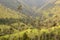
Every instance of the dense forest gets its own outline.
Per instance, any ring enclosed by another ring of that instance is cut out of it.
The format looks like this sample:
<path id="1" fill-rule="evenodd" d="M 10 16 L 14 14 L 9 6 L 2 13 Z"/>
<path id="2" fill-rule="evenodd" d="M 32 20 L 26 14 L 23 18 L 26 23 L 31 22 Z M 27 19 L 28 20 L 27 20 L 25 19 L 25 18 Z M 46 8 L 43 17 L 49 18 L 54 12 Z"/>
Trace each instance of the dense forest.
<path id="1" fill-rule="evenodd" d="M 17 7 L 17 10 L 14 10 L 6 7 L 6 6 L 4 6 L 2 4 L 0 4 L 0 40 L 60 40 L 60 2 L 59 1 L 57 1 L 54 3 L 55 5 L 52 7 L 51 8 L 47 8 L 47 10 L 46 9 L 41 9 L 39 8 L 40 9 L 32 8 L 35 11 L 35 13 L 37 13 L 38 14 L 37 16 L 31 16 L 30 14 L 29 15 L 23 14 L 24 12 L 23 11 L 21 11 L 22 10 L 22 5 L 20 5 Z M 25 13 L 28 13 L 28 12 L 25 12 Z M 40 15 L 39 17 L 38 15 Z M 29 9 L 28 10 L 29 10 Z M 29 16 L 30 15 L 30 16 Z"/>

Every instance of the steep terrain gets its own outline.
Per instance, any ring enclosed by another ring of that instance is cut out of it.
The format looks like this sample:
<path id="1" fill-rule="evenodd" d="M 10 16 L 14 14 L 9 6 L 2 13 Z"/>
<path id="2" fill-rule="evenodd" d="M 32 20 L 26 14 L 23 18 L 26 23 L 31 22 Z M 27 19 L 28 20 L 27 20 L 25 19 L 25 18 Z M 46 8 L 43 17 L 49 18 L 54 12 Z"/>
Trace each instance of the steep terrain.
<path id="1" fill-rule="evenodd" d="M 60 40 L 60 3 L 58 1 L 54 2 L 55 5 L 52 7 L 47 9 L 47 10 L 44 9 L 44 10 L 40 10 L 40 8 L 39 9 L 34 10 L 37 14 L 41 14 L 41 16 L 33 17 L 32 16 L 28 16 L 23 14 L 24 12 L 21 12 L 22 11 L 18 12 L 16 10 L 12 10 L 13 9 L 7 8 L 7 7 L 0 5 L 0 40 Z M 25 10 L 25 13 L 27 13 L 28 14 L 29 12 L 28 11 L 26 12 Z M 26 6 L 23 6 L 26 7 Z M 32 8 L 35 9 L 35 8 Z M 31 10 L 32 11 L 32 9 Z M 27 7 L 28 8 L 28 7 Z M 28 13 L 27 12 L 28 12 Z"/>
<path id="2" fill-rule="evenodd" d="M 23 6 L 22 9 L 23 14 L 35 17 L 38 16 L 42 15 L 38 13 L 38 15 L 36 11 L 39 10 L 49 8 L 54 6 L 54 2 L 57 0 L 0 0 L 0 2 L 1 4 L 6 6 L 7 7 L 12 9 L 17 10 L 17 9 L 21 4 Z M 36 7 L 36 10 L 32 9 L 35 7 Z"/>
<path id="3" fill-rule="evenodd" d="M 3 35 L 15 33 L 20 31 L 25 30 L 29 27 L 27 26 L 31 26 L 29 28 L 33 26 L 30 25 L 26 25 L 24 20 L 27 19 L 27 16 L 24 15 L 18 12 L 12 11 L 12 10 L 1 5 L 0 6 L 0 36 L 4 36 Z"/>

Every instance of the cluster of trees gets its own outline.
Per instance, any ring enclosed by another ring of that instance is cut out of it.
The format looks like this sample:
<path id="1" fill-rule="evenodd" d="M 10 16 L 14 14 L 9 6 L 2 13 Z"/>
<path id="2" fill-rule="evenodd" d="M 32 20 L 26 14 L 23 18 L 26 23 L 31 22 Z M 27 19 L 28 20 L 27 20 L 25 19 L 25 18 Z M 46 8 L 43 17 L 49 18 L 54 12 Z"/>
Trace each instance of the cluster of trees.
<path id="1" fill-rule="evenodd" d="M 5 35 L 5 36 L 2 36 L 0 37 L 0 40 L 60 40 L 60 31 L 59 30 L 60 30 L 60 27 L 59 26 L 58 27 L 56 27 L 53 29 L 53 28 L 49 28 L 49 29 L 41 29 L 41 30 L 38 30 L 38 29 L 30 29 L 31 31 L 28 30 L 26 31 L 24 30 L 24 31 L 22 31 L 23 32 L 23 34 L 17 33 L 16 34 L 14 33 L 15 34 Z M 36 33 L 34 32 L 33 31 L 37 30 Z M 21 36 L 21 35 L 23 35 Z M 25 31 L 25 32 L 24 31 Z M 37 33 L 38 33 L 38 34 Z M 34 34 L 34 35 L 33 35 Z"/>
<path id="2" fill-rule="evenodd" d="M 18 15 L 17 15 L 17 13 L 14 12 L 8 11 L 8 13 L 15 13 L 16 15 L 14 17 L 12 16 L 13 18 L 11 18 L 11 16 L 7 16 L 7 18 L 0 18 L 0 40 L 60 40 L 60 31 L 59 31 L 59 28 L 55 30 L 54 30 L 54 28 L 51 28 L 51 29 L 53 29 L 53 31 L 50 30 L 48 32 L 46 31 L 46 32 L 44 32 L 45 30 L 43 29 L 44 31 L 41 32 L 39 32 L 39 30 L 41 30 L 42 28 L 50 28 L 50 27 L 55 27 L 55 26 L 58 27 L 60 25 L 60 6 L 55 6 L 54 7 L 46 10 L 43 10 L 42 11 L 40 10 L 40 12 L 42 15 L 41 16 L 35 17 L 34 18 L 32 16 L 26 16 L 26 15 L 19 15 L 19 12 Z M 23 29 L 24 31 L 28 29 L 31 29 L 32 30 L 30 34 L 26 34 L 29 33 L 29 30 L 28 30 L 28 32 L 24 32 L 24 34 L 21 34 L 21 35 L 23 35 L 23 37 L 20 37 L 20 34 L 12 35 L 12 34 L 14 34 L 22 31 L 23 32 Z M 33 34 L 35 31 L 34 29 L 37 29 L 38 30 L 38 32 L 35 32 L 38 33 L 38 35 L 35 35 Z M 22 5 L 17 8 L 18 10 L 22 10 Z M 34 37 L 32 36 L 31 37 L 27 36 L 31 34 L 33 34 L 34 35 Z M 7 15 L 6 11 L 5 12 L 6 14 L 3 15 Z M 15 18 L 16 16 L 18 16 L 18 18 Z M 6 17 L 6 16 L 3 16 L 3 17 Z M 7 25 L 6 27 L 5 25 Z M 3 28 L 2 26 L 4 26 Z M 34 30 L 34 32 L 32 32 Z M 41 33 L 40 35 L 39 33 Z M 2 13 L 4 13 L 2 12 Z M 1 25 L 3 25 L 1 26 Z M 38 29 L 40 29 L 38 30 Z M 58 30 L 56 31 L 56 30 Z M 1 13 L 0 13 L 1 14 Z M 9 14 L 10 15 L 10 14 Z M 13 14 L 12 14 L 13 15 Z M 51 31 L 51 32 L 50 32 Z M 7 35 L 7 36 L 6 36 Z M 12 35 L 12 36 L 11 35 Z M 16 36 L 17 35 L 17 36 Z"/>
<path id="3" fill-rule="evenodd" d="M 56 26 L 60 24 L 60 18 L 59 20 L 60 16 L 59 17 L 60 13 L 60 7 L 59 9 L 60 6 L 55 5 L 54 7 L 50 8 L 49 8 L 46 10 L 38 10 L 40 11 L 39 13 L 37 10 L 33 10 L 38 12 L 36 13 L 42 14 L 39 16 L 34 18 L 32 17 L 27 16 L 26 18 L 24 17 L 21 21 L 27 25 L 29 24 L 33 26 L 34 27 L 38 28 L 45 27 L 49 27 L 47 28 L 51 27 Z M 22 5 L 21 5 L 17 8 L 20 10 L 22 10 Z M 41 17 L 41 15 L 42 15 L 42 16 Z M 30 19 L 29 20 L 29 18 L 30 18 Z"/>

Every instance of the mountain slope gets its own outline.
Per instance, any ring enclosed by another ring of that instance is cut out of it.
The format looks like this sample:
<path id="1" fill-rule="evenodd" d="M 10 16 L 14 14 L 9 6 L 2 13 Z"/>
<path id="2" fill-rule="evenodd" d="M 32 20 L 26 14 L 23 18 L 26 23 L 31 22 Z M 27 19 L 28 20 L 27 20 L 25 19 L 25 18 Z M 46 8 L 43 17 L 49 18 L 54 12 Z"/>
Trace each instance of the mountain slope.
<path id="1" fill-rule="evenodd" d="M 18 0 L 0 0 L 0 3 L 5 6 L 12 9 L 16 9 L 19 4 L 17 1 Z"/>
<path id="2" fill-rule="evenodd" d="M 0 18 L 20 18 L 17 16 L 19 16 L 17 12 L 13 11 L 12 11 L 8 8 L 6 8 L 0 5 Z"/>
<path id="3" fill-rule="evenodd" d="M 25 21 L 23 20 L 27 19 L 27 16 L 15 11 L 5 7 L 1 5 L 0 6 L 0 36 L 3 36 L 9 34 L 15 33 L 20 31 L 25 30 L 28 28 L 31 28 L 33 26 L 31 25 L 26 25 L 28 24 L 24 23 Z"/>
<path id="4" fill-rule="evenodd" d="M 0 2 L 1 4 L 6 6 L 7 7 L 12 9 L 17 10 L 17 9 L 20 5 L 20 3 L 23 7 L 22 8 L 22 13 L 27 15 L 30 16 L 37 17 L 35 16 L 39 16 L 42 15 L 38 13 L 38 14 L 34 11 L 38 11 L 36 10 L 31 9 L 35 7 L 39 10 L 43 8 L 43 10 L 46 6 L 47 9 L 47 5 L 49 9 L 49 5 L 54 5 L 53 2 L 57 0 L 0 0 Z M 47 4 L 47 2 L 48 2 L 48 3 Z"/>

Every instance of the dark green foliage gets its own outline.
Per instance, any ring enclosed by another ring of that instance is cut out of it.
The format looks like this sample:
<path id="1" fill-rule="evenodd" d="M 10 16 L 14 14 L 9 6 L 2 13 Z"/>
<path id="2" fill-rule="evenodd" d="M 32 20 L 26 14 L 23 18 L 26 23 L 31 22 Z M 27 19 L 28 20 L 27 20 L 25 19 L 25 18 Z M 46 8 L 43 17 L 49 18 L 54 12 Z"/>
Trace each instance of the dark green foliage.
<path id="1" fill-rule="evenodd" d="M 20 10 L 22 10 L 22 5 L 19 5 L 17 9 Z"/>
<path id="2" fill-rule="evenodd" d="M 28 40 L 29 38 L 27 34 L 25 32 L 23 35 L 23 40 Z"/>
<path id="3" fill-rule="evenodd" d="M 18 16 L 18 18 L 15 18 L 15 17 L 13 13 L 15 13 L 15 11 L 11 12 L 11 11 L 8 11 L 9 10 L 5 11 L 4 9 L 6 8 L 3 8 L 2 9 L 0 8 L 0 12 L 2 12 L 2 13 L 0 13 L 0 40 L 60 40 L 60 27 L 59 28 L 54 28 L 54 27 L 58 27 L 60 25 L 60 14 L 57 15 L 57 14 L 54 14 L 54 13 L 60 13 L 60 11 L 59 8 L 57 8 L 58 9 L 58 12 L 56 12 L 54 11 L 55 10 L 55 7 L 50 9 L 50 10 L 43 10 L 41 11 L 42 15 L 41 16 L 35 17 L 34 18 L 31 16 L 24 15 L 22 14 L 21 16 L 20 13 L 18 14 L 18 13 L 16 13 L 16 17 Z M 19 7 L 17 9 L 21 12 L 22 9 L 22 5 L 19 5 Z M 4 13 L 5 14 L 4 16 L 2 15 L 1 14 Z M 49 28 L 51 28 L 51 30 L 49 30 Z M 21 37 L 21 35 L 24 35 Z M 8 13 L 9 15 L 7 15 Z M 8 16 L 6 17 L 6 15 Z M 9 15 L 11 15 L 10 17 Z M 12 18 L 11 16 L 13 16 Z M 20 34 L 20 32 L 22 33 Z M 4 10 L 4 12 L 3 11 Z M 45 29 L 45 28 L 47 28 Z M 46 29 L 48 29 L 46 30 Z M 35 31 L 37 31 L 35 32 Z M 52 10 L 52 11 L 51 10 Z M 53 11 L 53 12 L 52 12 Z M 5 13 L 4 12 L 5 12 Z M 6 14 L 5 13 L 6 13 Z M 10 13 L 10 14 L 9 13 Z M 53 13 L 53 14 L 52 13 Z M 28 30 L 29 29 L 29 30 Z M 39 29 L 39 30 L 38 29 Z M 38 30 L 38 31 L 37 30 Z M 41 31 L 42 30 L 42 31 Z M 27 31 L 27 32 L 26 31 Z M 29 34 L 28 34 L 29 33 Z M 31 35 L 32 34 L 32 35 Z M 30 36 L 29 36 L 30 35 Z"/>
<path id="4" fill-rule="evenodd" d="M 38 40 L 38 36 L 35 36 L 35 40 Z"/>

